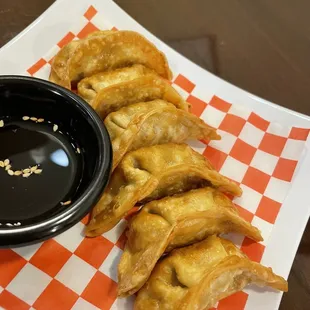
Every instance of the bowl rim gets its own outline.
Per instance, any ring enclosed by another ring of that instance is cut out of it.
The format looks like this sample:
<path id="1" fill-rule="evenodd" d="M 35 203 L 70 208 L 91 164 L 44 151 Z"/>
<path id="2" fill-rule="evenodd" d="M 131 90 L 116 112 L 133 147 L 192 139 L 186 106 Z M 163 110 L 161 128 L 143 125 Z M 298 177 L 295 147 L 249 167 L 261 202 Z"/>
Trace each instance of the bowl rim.
<path id="1" fill-rule="evenodd" d="M 6 247 L 24 245 L 33 243 L 48 239 L 70 228 L 82 219 L 91 209 L 99 199 L 108 182 L 111 171 L 112 161 L 112 148 L 109 135 L 104 123 L 99 116 L 91 106 L 79 96 L 69 90 L 51 82 L 45 80 L 27 76 L 9 75 L 2 75 L 0 78 L 0 84 L 13 82 L 14 83 L 33 84 L 31 85 L 42 87 L 48 91 L 56 92 L 63 97 L 76 106 L 78 110 L 83 110 L 83 117 L 87 116 L 87 120 L 93 129 L 98 141 L 98 151 L 99 157 L 96 164 L 93 177 L 86 189 L 82 192 L 81 196 L 66 209 L 55 215 L 38 222 L 20 227 L 9 228 L 0 226 L 0 247 Z"/>

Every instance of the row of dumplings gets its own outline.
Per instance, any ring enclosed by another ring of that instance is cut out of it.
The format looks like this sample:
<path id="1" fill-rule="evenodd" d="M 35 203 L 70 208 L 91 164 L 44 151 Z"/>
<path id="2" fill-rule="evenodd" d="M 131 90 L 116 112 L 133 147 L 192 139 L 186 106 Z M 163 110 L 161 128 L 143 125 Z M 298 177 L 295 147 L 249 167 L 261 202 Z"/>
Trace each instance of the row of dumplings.
<path id="1" fill-rule="evenodd" d="M 77 91 L 99 114 L 104 121 L 111 139 L 113 151 L 112 173 L 108 186 L 93 211 L 86 232 L 87 236 L 94 237 L 110 230 L 136 206 L 142 209 L 130 221 L 127 235 L 128 239 L 118 267 L 118 293 L 122 298 L 138 293 L 134 309 L 209 309 L 219 300 L 243 288 L 249 283 L 268 285 L 276 289 L 287 291 L 287 282 L 281 277 L 274 274 L 271 269 L 251 261 L 229 241 L 222 239 L 218 235 L 231 232 L 243 234 L 256 241 L 263 240 L 260 231 L 242 218 L 231 201 L 224 193 L 239 197 L 243 193 L 238 185 L 218 173 L 204 156 L 194 151 L 184 142 L 190 139 L 221 139 L 216 130 L 189 112 L 189 106 L 170 84 L 172 76 L 165 56 L 151 43 L 138 33 L 130 31 L 98 31 L 81 40 L 71 42 L 60 50 L 53 60 L 50 80 L 70 89 L 77 85 Z"/>

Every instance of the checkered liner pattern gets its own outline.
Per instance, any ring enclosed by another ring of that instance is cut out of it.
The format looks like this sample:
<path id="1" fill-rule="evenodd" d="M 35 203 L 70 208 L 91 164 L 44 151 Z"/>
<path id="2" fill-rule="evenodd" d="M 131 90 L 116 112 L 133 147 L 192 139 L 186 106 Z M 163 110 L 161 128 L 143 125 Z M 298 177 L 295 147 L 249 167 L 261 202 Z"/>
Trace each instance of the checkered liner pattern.
<path id="1" fill-rule="evenodd" d="M 264 254 L 268 250 L 268 240 L 282 204 L 290 188 L 295 169 L 309 133 L 308 129 L 288 128 L 265 120 L 255 113 L 235 104 L 224 101 L 215 94 L 208 103 L 202 99 L 203 92 L 193 83 L 180 73 L 176 74 L 172 84 L 187 100 L 192 106 L 192 112 L 216 128 L 223 138 L 219 141 L 213 141 L 207 145 L 203 140 L 190 144 L 197 151 L 205 155 L 222 174 L 239 183 L 243 191 L 242 197 L 233 199 L 242 216 L 260 229 L 265 240 L 259 244 L 241 236 L 228 235 L 252 260 L 260 262 Z M 112 230 L 95 239 L 84 238 L 82 234 L 86 218 L 72 228 L 55 238 L 42 243 L 20 248 L 0 250 L 0 308 L 11 309 L 132 309 L 133 298 L 116 299 L 117 277 L 117 266 L 126 238 L 124 233 L 126 221 L 122 221 Z M 72 40 L 81 38 L 98 29 L 117 29 L 98 12 L 94 7 L 90 6 L 81 19 L 50 51 L 27 70 L 29 75 L 47 79 L 50 71 L 50 64 L 53 57 L 63 46 Z M 240 310 L 253 303 L 251 290 L 233 295 L 219 302 L 216 307 L 219 310 L 231 309 Z"/>

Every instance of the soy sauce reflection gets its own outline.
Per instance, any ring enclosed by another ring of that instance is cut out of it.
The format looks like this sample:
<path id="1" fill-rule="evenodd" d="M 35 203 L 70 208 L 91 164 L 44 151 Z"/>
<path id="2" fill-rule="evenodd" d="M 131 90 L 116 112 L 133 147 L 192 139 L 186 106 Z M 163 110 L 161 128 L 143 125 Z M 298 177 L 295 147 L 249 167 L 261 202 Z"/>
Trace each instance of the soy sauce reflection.
<path id="1" fill-rule="evenodd" d="M 40 124 L 29 121 L 14 121 L 0 129 L 0 142 L 2 146 L 0 149 L 0 159 L 3 160 L 9 157 L 13 170 L 21 170 L 37 164 L 42 168 L 42 173 L 38 175 L 33 174 L 26 178 L 19 176 L 9 176 L 7 172 L 2 167 L 0 170 L 0 195 L 1 199 L 0 210 L 0 222 L 11 221 L 25 221 L 51 213 L 57 212 L 61 207 L 60 202 L 71 199 L 77 188 L 81 178 L 82 169 L 81 165 L 82 161 L 76 153 L 71 144 L 70 138 L 57 132 L 53 132 L 50 125 L 43 123 Z"/>

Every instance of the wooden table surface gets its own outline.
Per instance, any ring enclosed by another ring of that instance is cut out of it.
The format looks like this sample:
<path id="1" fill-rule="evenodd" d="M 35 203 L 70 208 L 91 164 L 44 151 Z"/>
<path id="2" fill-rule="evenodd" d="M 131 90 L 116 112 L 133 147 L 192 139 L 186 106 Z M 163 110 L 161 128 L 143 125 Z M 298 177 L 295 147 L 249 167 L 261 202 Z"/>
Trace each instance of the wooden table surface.
<path id="1" fill-rule="evenodd" d="M 259 96 L 286 107 L 310 115 L 310 0 L 300 0 L 296 2 L 291 0 L 259 0 L 255 1 L 241 0 L 115 0 L 118 4 L 142 25 L 168 44 L 193 61 L 224 79 Z M 289 278 L 289 292 L 283 296 L 280 310 L 293 310 L 310 309 L 310 222 L 308 224 L 297 253 Z M 50 0 L 0 0 L 0 47 L 10 40 L 44 11 L 54 1 Z"/>

